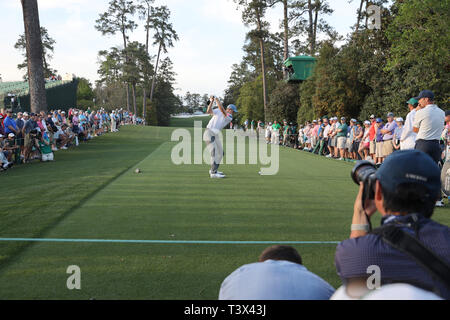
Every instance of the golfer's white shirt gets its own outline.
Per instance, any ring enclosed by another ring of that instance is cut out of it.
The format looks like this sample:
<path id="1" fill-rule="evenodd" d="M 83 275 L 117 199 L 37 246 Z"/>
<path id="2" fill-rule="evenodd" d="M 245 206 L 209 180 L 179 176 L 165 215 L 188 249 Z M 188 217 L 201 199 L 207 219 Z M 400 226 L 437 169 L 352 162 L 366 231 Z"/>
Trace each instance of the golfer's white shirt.
<path id="1" fill-rule="evenodd" d="M 331 297 L 335 290 L 325 281 L 318 276 L 310 272 L 302 265 L 286 261 L 266 260 L 268 261 L 249 264 L 242 266 L 229 275 L 222 283 L 219 294 L 219 300 L 327 300 Z"/>
<path id="2" fill-rule="evenodd" d="M 414 149 L 415 147 L 416 139 L 417 135 L 418 134 L 413 131 L 414 123 L 416 113 L 415 109 L 408 113 L 408 114 L 405 121 L 404 127 L 402 132 L 400 145 L 402 150 Z"/>
<path id="3" fill-rule="evenodd" d="M 226 118 L 221 111 L 218 108 L 213 110 L 213 116 L 209 123 L 208 122 L 207 128 L 214 132 L 214 133 L 218 133 L 220 131 L 225 127 L 231 122 L 233 118 L 232 118 L 231 114 L 227 114 Z"/>
<path id="4" fill-rule="evenodd" d="M 417 135 L 417 140 L 439 140 L 444 129 L 445 123 L 445 112 L 435 105 L 429 105 L 424 108 L 417 111 L 415 116 L 414 123 L 414 127 L 419 128 L 419 131 Z"/>

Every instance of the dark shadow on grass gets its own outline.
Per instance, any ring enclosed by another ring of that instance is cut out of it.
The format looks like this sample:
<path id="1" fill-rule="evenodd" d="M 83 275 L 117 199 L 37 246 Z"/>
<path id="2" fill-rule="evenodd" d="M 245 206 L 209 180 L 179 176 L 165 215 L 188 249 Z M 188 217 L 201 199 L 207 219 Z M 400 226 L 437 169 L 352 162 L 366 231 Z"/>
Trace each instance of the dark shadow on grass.
<path id="1" fill-rule="evenodd" d="M 73 212 L 81 207 L 85 203 L 94 197 L 103 190 L 122 176 L 157 150 L 164 142 L 161 142 L 152 152 L 123 170 L 117 174 L 117 175 L 106 181 L 98 188 L 91 193 L 82 198 L 79 202 L 71 207 L 65 212 L 58 217 L 51 223 L 45 227 L 34 236 L 34 238 L 45 238 L 45 235 L 49 233 L 53 229 L 56 227 Z M 0 274 L 6 268 L 10 265 L 17 261 L 20 257 L 25 251 L 38 243 L 34 242 L 25 242 L 24 244 L 14 249 L 9 253 L 7 257 L 0 261 Z"/>

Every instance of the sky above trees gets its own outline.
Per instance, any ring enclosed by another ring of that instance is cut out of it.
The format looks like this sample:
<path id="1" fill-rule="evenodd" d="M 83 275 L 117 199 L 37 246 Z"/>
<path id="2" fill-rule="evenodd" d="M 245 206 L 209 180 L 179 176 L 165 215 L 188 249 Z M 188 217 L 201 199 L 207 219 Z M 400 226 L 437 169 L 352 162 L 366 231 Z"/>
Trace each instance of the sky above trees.
<path id="1" fill-rule="evenodd" d="M 243 25 L 240 12 L 236 10 L 236 4 L 231 0 L 156 0 L 155 5 L 167 5 L 171 11 L 173 24 L 179 35 L 180 39 L 168 53 L 174 64 L 174 70 L 177 74 L 176 81 L 177 94 L 183 95 L 188 91 L 222 95 L 227 85 L 232 65 L 241 60 L 246 33 L 249 29 Z M 98 78 L 97 72 L 98 68 L 97 59 L 98 51 L 111 47 L 120 42 L 119 36 L 103 37 L 95 29 L 95 22 L 100 12 L 104 12 L 108 5 L 108 0 L 39 0 L 40 22 L 48 31 L 50 36 L 56 40 L 52 63 L 52 67 L 56 69 L 62 74 L 68 72 L 95 82 Z M 4 81 L 21 80 L 22 74 L 16 67 L 23 59 L 20 53 L 13 47 L 19 36 L 24 31 L 20 1 L 0 1 L 0 9 L 2 13 L 0 39 L 1 44 L 0 57 L 0 72 Z M 335 11 L 327 20 L 340 34 L 344 35 L 350 32 L 350 28 L 355 22 L 355 15 L 359 1 L 333 0 L 330 4 Z M 267 18 L 273 31 L 279 30 L 279 22 L 282 18 L 282 6 L 268 11 Z M 145 31 L 142 25 L 129 37 L 131 41 L 145 42 Z M 150 47 L 150 55 L 156 55 L 158 47 Z"/>

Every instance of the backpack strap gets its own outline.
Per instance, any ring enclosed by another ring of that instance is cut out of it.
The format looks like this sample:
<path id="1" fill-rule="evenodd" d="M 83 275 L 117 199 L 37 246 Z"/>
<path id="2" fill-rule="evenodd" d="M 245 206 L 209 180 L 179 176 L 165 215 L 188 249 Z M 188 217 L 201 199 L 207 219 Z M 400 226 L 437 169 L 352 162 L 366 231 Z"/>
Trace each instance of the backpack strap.
<path id="1" fill-rule="evenodd" d="M 392 247 L 406 254 L 411 257 L 429 273 L 432 277 L 441 282 L 448 288 L 450 288 L 450 265 L 438 256 L 421 242 L 400 228 L 400 226 L 394 223 L 390 223 L 377 229 L 372 232 L 374 234 L 380 235 L 384 241 Z M 440 291 L 436 288 L 437 291 Z"/>

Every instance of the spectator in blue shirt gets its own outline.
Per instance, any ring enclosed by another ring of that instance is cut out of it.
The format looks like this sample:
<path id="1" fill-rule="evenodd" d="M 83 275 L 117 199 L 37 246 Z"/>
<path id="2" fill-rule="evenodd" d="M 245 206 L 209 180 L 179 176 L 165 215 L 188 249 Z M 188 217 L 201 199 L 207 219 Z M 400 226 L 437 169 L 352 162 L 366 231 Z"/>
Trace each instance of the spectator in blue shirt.
<path id="1" fill-rule="evenodd" d="M 394 115 L 391 111 L 387 116 L 388 121 L 381 131 L 383 135 L 383 158 L 385 158 L 391 154 L 394 150 L 393 140 L 394 136 L 394 132 L 397 127 L 397 123 L 394 120 Z"/>
<path id="2" fill-rule="evenodd" d="M 7 110 L 6 112 L 7 116 L 4 120 L 3 122 L 5 133 L 5 135 L 8 135 L 9 133 L 13 133 L 16 135 L 18 135 L 19 131 L 16 123 L 12 116 L 12 110 Z"/>
<path id="3" fill-rule="evenodd" d="M 418 150 L 404 150 L 393 153 L 375 173 L 374 199 L 365 199 L 365 207 L 362 206 L 363 198 L 363 182 L 355 202 L 351 230 L 350 239 L 345 240 L 338 245 L 335 256 L 335 263 L 338 273 L 346 287 L 351 288 L 354 294 L 366 295 L 369 290 L 368 279 L 374 271 L 368 271 L 369 267 L 377 267 L 379 271 L 377 275 L 380 285 L 385 285 L 391 283 L 407 283 L 425 290 L 433 291 L 445 299 L 450 299 L 450 283 L 448 283 L 448 274 L 446 279 L 427 268 L 416 260 L 413 255 L 397 248 L 399 244 L 397 240 L 385 241 L 382 233 L 389 228 L 395 228 L 399 232 L 403 232 L 411 237 L 416 239 L 435 256 L 448 266 L 450 262 L 450 228 L 431 220 L 436 200 L 440 197 L 441 189 L 440 169 L 430 156 Z M 377 210 L 382 216 L 381 228 L 371 230 L 370 219 Z"/>
<path id="4" fill-rule="evenodd" d="M 259 258 L 259 262 L 245 265 L 239 268 L 229 275 L 222 283 L 219 294 L 219 300 L 328 300 L 334 292 L 334 288 L 318 276 L 308 270 L 303 265 L 302 259 L 298 252 L 293 247 L 277 245 L 266 249 Z"/>

